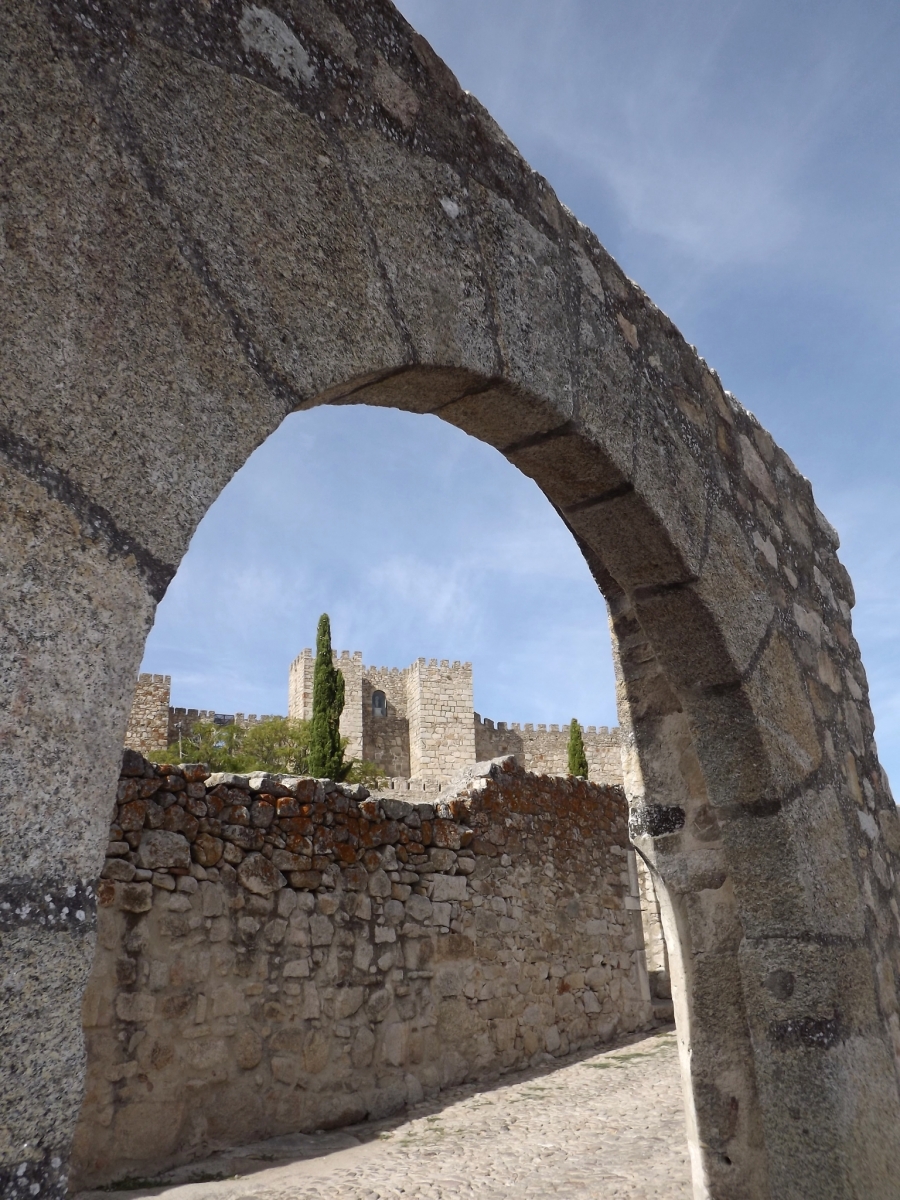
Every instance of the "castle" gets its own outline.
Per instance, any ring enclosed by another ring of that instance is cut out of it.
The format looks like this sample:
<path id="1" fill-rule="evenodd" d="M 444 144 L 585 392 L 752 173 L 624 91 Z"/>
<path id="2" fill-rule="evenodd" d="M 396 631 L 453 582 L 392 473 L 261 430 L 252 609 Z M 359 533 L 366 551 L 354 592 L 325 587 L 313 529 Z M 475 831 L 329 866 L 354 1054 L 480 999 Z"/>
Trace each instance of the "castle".
<path id="1" fill-rule="evenodd" d="M 376 763 L 388 778 L 426 790 L 436 790 L 476 762 L 512 754 L 524 769 L 541 774 L 558 775 L 567 773 L 568 726 L 507 723 L 484 719 L 474 710 L 472 663 L 420 658 L 404 669 L 364 666 L 361 651 L 342 651 L 333 657 L 345 680 L 345 702 L 340 724 L 349 757 Z M 266 718 L 196 709 L 173 708 L 170 703 L 171 676 L 142 674 L 139 678 L 126 735 L 126 746 L 148 755 L 158 752 L 199 721 L 250 726 Z M 588 726 L 582 730 L 592 783 L 622 783 L 618 728 Z M 307 647 L 294 659 L 289 670 L 288 717 L 308 720 L 312 714 L 312 690 L 315 656 Z"/>

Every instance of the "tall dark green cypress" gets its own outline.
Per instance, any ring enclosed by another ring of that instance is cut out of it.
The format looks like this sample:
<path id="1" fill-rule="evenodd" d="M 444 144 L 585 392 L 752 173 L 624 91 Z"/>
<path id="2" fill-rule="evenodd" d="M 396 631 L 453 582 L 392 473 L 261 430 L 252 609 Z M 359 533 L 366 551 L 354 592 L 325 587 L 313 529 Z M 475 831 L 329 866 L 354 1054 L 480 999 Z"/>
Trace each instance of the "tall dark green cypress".
<path id="1" fill-rule="evenodd" d="M 310 727 L 309 774 L 317 778 L 341 779 L 345 772 L 339 722 L 344 705 L 344 679 L 342 673 L 334 666 L 331 642 L 330 620 L 327 614 L 322 614 L 318 623 L 316 642 L 316 654 L 313 683 L 312 718 Z"/>
<path id="2" fill-rule="evenodd" d="M 587 778 L 589 770 L 583 739 L 581 727 L 577 719 L 573 718 L 570 724 L 568 744 L 568 771 L 570 775 L 579 776 Z"/>

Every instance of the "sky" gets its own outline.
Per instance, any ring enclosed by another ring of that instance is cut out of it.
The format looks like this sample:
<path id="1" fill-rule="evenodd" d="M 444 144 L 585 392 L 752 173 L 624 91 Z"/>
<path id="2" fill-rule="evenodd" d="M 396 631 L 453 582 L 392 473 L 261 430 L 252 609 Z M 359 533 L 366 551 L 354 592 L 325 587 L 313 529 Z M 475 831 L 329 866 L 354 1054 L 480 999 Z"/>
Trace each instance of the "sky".
<path id="1" fill-rule="evenodd" d="M 399 8 L 495 117 L 524 156 L 673 321 L 813 482 L 817 502 L 838 530 L 857 596 L 853 622 L 869 677 L 880 755 L 900 794 L 900 321 L 900 5 L 891 0 L 586 0 L 403 0 Z M 616 721 L 605 607 L 570 537 L 536 487 L 491 449 L 433 418 L 359 407 L 292 414 L 234 478 L 204 519 L 157 615 L 142 669 L 173 675 L 173 703 L 235 712 L 285 712 L 288 662 L 312 640 L 319 612 L 330 612 L 336 647 L 362 650 L 367 664 L 403 666 L 420 656 L 472 661 L 476 710 L 496 720 L 612 724 Z"/>

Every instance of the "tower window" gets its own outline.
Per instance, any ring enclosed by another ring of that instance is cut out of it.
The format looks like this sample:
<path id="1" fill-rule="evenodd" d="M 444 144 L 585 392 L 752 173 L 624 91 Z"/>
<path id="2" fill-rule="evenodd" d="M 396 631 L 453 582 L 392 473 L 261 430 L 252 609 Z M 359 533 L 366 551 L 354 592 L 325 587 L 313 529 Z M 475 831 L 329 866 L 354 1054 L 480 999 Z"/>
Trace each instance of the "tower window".
<path id="1" fill-rule="evenodd" d="M 373 717 L 386 717 L 387 713 L 387 705 L 386 696 L 383 691 L 377 690 L 372 693 L 372 713 Z"/>

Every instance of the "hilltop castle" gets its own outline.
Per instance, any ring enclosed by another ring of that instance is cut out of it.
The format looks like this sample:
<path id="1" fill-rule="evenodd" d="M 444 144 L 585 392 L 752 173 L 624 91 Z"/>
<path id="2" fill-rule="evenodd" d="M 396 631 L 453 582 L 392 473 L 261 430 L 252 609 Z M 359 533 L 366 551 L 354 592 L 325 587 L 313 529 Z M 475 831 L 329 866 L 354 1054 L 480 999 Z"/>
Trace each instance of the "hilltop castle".
<path id="1" fill-rule="evenodd" d="M 567 773 L 568 726 L 494 723 L 474 712 L 472 664 L 420 658 L 404 669 L 364 666 L 361 651 L 342 651 L 333 657 L 345 680 L 345 702 L 340 724 L 350 757 L 376 763 L 388 777 L 430 790 L 442 785 L 476 762 L 511 754 L 528 771 L 551 775 Z M 199 720 L 248 726 L 266 718 L 206 710 L 174 708 L 170 705 L 171 676 L 140 675 L 126 735 L 126 745 L 148 755 L 158 751 Z M 622 783 L 618 728 L 586 726 L 584 738 L 591 782 Z M 288 717 L 303 719 L 311 718 L 314 653 L 308 647 L 290 664 L 288 688 Z"/>

